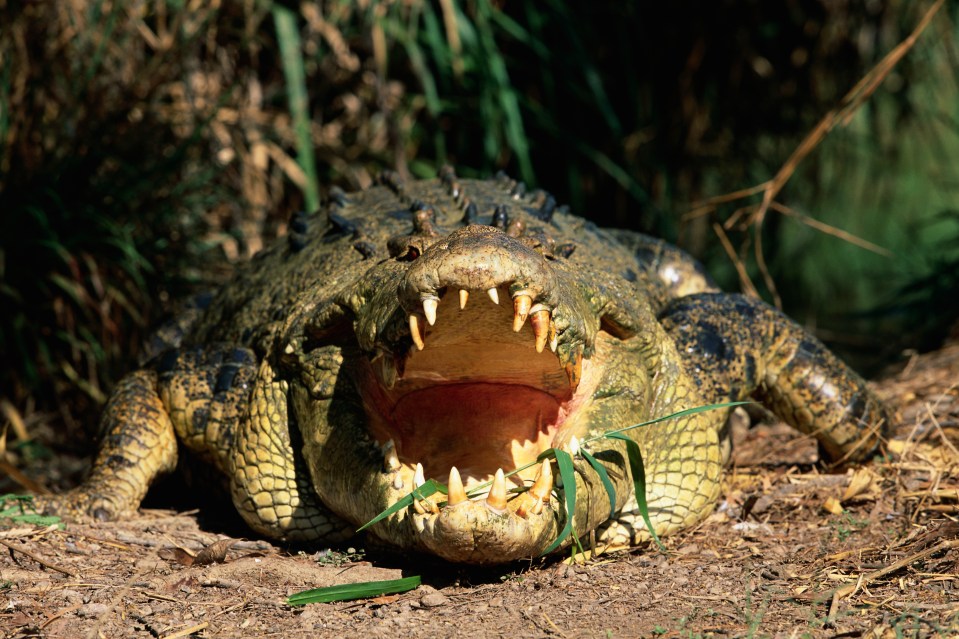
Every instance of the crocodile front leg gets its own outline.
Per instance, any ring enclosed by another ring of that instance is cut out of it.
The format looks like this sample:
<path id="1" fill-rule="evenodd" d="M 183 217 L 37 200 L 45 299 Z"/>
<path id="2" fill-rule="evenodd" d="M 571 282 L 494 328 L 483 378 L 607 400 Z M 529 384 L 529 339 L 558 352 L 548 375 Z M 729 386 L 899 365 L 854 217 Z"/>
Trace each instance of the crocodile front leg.
<path id="1" fill-rule="evenodd" d="M 220 470 L 230 490 L 235 507 L 251 528 L 271 539 L 334 542 L 351 536 L 352 528 L 326 508 L 319 500 L 301 457 L 298 428 L 287 405 L 288 383 L 276 378 L 268 362 L 258 362 L 252 350 L 227 344 L 217 344 L 201 348 L 170 351 L 156 364 L 161 371 L 160 394 L 169 410 L 178 438 L 198 457 Z"/>
<path id="2" fill-rule="evenodd" d="M 288 382 L 275 378 L 273 370 L 267 362 L 262 362 L 250 399 L 248 415 L 240 422 L 230 454 L 230 478 L 234 504 L 250 527 L 269 537 L 286 540 L 336 542 L 354 535 L 354 526 L 334 514 L 320 502 L 303 459 L 299 430 L 288 407 Z"/>
<path id="3" fill-rule="evenodd" d="M 102 442 L 90 475 L 80 487 L 61 495 L 34 497 L 35 506 L 42 511 L 74 518 L 91 517 L 101 520 L 112 520 L 136 510 L 150 486 L 157 477 L 173 470 L 177 462 L 177 443 L 171 419 L 157 392 L 157 373 L 151 370 L 141 370 L 127 375 L 119 382 L 104 411 L 101 421 Z"/>
<path id="4" fill-rule="evenodd" d="M 880 446 L 890 427 L 890 416 L 862 379 L 806 331 L 775 309 L 760 301 L 740 295 L 718 294 L 700 294 L 678 299 L 669 306 L 661 317 L 662 324 L 675 340 L 680 354 L 688 360 L 690 373 L 709 402 L 756 398 L 783 420 L 800 431 L 814 436 L 830 459 L 838 461 L 867 460 Z"/>
<path id="5" fill-rule="evenodd" d="M 299 436 L 287 410 L 287 382 L 274 379 L 270 365 L 258 363 L 251 350 L 221 343 L 203 348 L 172 349 L 154 360 L 149 367 L 131 374 L 122 379 L 107 405 L 101 421 L 102 442 L 90 476 L 80 487 L 63 495 L 34 498 L 41 510 L 74 518 L 90 517 L 111 521 L 137 510 L 152 483 L 161 475 L 173 471 L 178 463 L 178 440 L 198 458 L 216 468 L 230 487 L 235 506 L 253 530 L 278 540 L 334 542 L 351 536 L 353 528 L 319 502 L 295 441 Z"/>

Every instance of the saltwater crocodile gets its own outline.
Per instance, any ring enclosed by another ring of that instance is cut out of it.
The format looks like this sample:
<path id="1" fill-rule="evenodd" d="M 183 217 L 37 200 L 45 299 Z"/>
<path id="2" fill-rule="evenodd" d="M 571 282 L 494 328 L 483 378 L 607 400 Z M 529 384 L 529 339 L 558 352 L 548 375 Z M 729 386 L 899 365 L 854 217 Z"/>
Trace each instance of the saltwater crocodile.
<path id="1" fill-rule="evenodd" d="M 51 510 L 112 520 L 137 508 L 154 478 L 175 468 L 179 457 L 214 467 L 229 487 L 234 505 L 252 529 L 273 539 L 325 543 L 339 542 L 431 478 L 446 485 L 447 491 L 413 502 L 370 527 L 372 534 L 391 545 L 469 563 L 492 563 L 537 556 L 554 542 L 567 521 L 564 486 L 544 450 L 585 448 L 605 467 L 613 492 L 581 454 L 574 456 L 576 492 L 573 533 L 612 546 L 639 542 L 649 536 L 635 498 L 624 440 L 599 437 L 605 432 L 706 404 L 755 397 L 791 425 L 814 436 L 832 459 L 862 460 L 881 444 L 888 415 L 861 379 L 811 336 L 776 310 L 752 298 L 719 292 L 700 266 L 682 251 L 662 241 L 631 232 L 604 230 L 556 205 L 554 198 L 501 175 L 488 181 L 461 179 L 445 168 L 437 179 L 406 183 L 388 172 L 376 187 L 350 194 L 334 190 L 321 213 L 293 216 L 287 237 L 255 256 L 207 304 L 161 333 L 155 358 L 120 382 L 102 417 L 103 442 L 89 479 L 73 492 L 41 502 Z M 710 514 L 720 489 L 721 472 L 728 453 L 727 409 L 699 412 L 630 431 L 645 460 L 648 516 L 659 535 L 682 529 Z"/>

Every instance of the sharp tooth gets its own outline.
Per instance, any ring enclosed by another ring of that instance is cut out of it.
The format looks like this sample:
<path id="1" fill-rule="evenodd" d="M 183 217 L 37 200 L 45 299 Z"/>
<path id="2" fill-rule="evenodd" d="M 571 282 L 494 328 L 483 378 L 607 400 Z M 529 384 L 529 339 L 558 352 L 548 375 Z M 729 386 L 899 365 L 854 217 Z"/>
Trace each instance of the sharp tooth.
<path id="1" fill-rule="evenodd" d="M 517 515 L 525 519 L 531 514 L 538 515 L 542 512 L 544 503 L 548 502 L 552 491 L 552 476 L 550 462 L 544 459 L 541 465 L 533 484 L 529 489 L 526 494 L 520 497 L 520 505 L 515 511 Z"/>
<path id="2" fill-rule="evenodd" d="M 505 478 L 504 473 L 500 467 L 495 474 L 487 499 L 487 503 L 488 507 L 497 512 L 502 512 L 506 510 L 507 496 Z"/>
<path id="3" fill-rule="evenodd" d="M 499 301 L 497 289 L 495 288 L 489 288 L 487 292 L 490 298 L 494 303 L 498 305 Z"/>
<path id="4" fill-rule="evenodd" d="M 425 483 L 425 478 L 424 471 L 423 467 L 421 463 L 417 463 L 415 467 L 413 481 L 415 489 L 421 486 Z"/>
<path id="5" fill-rule="evenodd" d="M 438 300 L 435 298 L 427 298 L 422 301 L 424 314 L 429 325 L 434 325 L 436 320 L 436 313 L 438 304 Z"/>
<path id="6" fill-rule="evenodd" d="M 423 350 L 424 346 L 423 338 L 420 329 L 418 316 L 415 314 L 410 314 L 409 319 L 409 326 L 412 339 L 418 350 Z"/>
<path id="7" fill-rule="evenodd" d="M 521 329 L 529 314 L 532 304 L 532 300 L 530 296 L 523 294 L 519 294 L 514 297 L 514 310 L 513 331 L 517 332 Z"/>
<path id="8" fill-rule="evenodd" d="M 430 499 L 418 499 L 414 498 L 413 505 L 415 512 L 422 514 L 432 513 L 434 514 L 440 512 L 435 503 Z M 413 483 L 415 489 L 425 484 L 425 474 L 421 463 L 417 463 L 414 472 Z"/>
<path id="9" fill-rule="evenodd" d="M 393 483 L 393 488 L 398 491 L 404 489 L 405 483 L 401 473 L 397 473 L 394 478 Z"/>
<path id="10" fill-rule="evenodd" d="M 569 382 L 570 387 L 574 389 L 578 387 L 580 381 L 582 369 L 582 352 L 577 352 L 571 361 L 566 364 L 565 369 Z"/>
<path id="11" fill-rule="evenodd" d="M 460 310 L 464 309 L 466 305 L 468 300 L 469 294 L 468 290 L 462 289 L 459 292 L 459 300 Z"/>
<path id="12" fill-rule="evenodd" d="M 460 503 L 465 502 L 468 498 L 466 493 L 459 473 L 454 465 L 450 470 L 448 482 L 448 497 L 447 501 L 449 506 L 454 506 Z"/>
<path id="13" fill-rule="evenodd" d="M 542 502 L 548 500 L 552 490 L 552 475 L 549 460 L 543 460 L 540 470 L 532 486 L 529 490 L 529 494 L 536 498 L 538 502 Z"/>
<path id="14" fill-rule="evenodd" d="M 538 353 L 542 353 L 548 338 L 549 326 L 549 321 L 550 315 L 548 310 L 540 310 L 530 314 L 530 320 L 535 336 L 535 348 Z"/>
<path id="15" fill-rule="evenodd" d="M 384 455 L 384 466 L 387 471 L 395 471 L 399 469 L 401 465 L 396 451 L 394 442 L 391 438 L 383 447 Z"/>
<path id="16" fill-rule="evenodd" d="M 549 343 L 550 348 L 553 353 L 556 353 L 558 345 L 558 337 L 555 324 L 552 320 L 549 323 L 548 337 Z"/>

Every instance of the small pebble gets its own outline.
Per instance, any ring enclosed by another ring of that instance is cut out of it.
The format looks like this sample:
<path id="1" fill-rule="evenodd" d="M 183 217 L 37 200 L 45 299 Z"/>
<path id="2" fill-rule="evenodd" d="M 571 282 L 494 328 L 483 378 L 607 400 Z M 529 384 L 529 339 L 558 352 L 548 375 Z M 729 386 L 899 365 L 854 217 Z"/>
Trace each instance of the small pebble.
<path id="1" fill-rule="evenodd" d="M 445 605 L 449 603 L 449 599 L 441 593 L 437 592 L 433 592 L 425 595 L 419 600 L 424 607 L 431 608 Z"/>
<path id="2" fill-rule="evenodd" d="M 83 605 L 78 609 L 77 614 L 81 617 L 89 618 L 93 617 L 97 617 L 104 614 L 110 610 L 110 606 L 102 603 L 89 603 Z"/>

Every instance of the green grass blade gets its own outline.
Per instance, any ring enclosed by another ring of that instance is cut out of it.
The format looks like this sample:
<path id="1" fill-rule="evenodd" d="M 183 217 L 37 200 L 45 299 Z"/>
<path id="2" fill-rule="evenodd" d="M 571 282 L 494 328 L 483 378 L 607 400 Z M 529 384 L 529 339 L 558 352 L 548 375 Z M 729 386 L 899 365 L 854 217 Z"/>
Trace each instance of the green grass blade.
<path id="1" fill-rule="evenodd" d="M 632 473 L 637 504 L 641 515 L 651 536 L 661 550 L 666 550 L 651 524 L 646 496 L 646 484 L 644 464 L 638 443 L 621 432 L 615 432 L 607 435 L 612 438 L 623 440 L 626 444 L 631 473 Z"/>
<path id="2" fill-rule="evenodd" d="M 509 76 L 507 63 L 495 40 L 494 30 L 489 27 L 492 14 L 499 10 L 488 0 L 482 0 L 476 4 L 476 18 L 482 51 L 492 84 L 493 97 L 499 105 L 499 112 L 503 120 L 503 132 L 509 145 L 515 155 L 521 179 L 532 182 L 534 178 L 534 173 L 528 140 L 524 127 L 518 93 Z"/>
<path id="3" fill-rule="evenodd" d="M 396 502 L 358 529 L 357 532 L 361 532 L 370 526 L 403 509 L 411 505 L 414 499 L 425 499 L 438 492 L 446 494 L 446 488 L 433 479 L 429 479 L 422 485 Z"/>
<path id="4" fill-rule="evenodd" d="M 297 26 L 296 14 L 279 3 L 274 3 L 272 10 L 287 88 L 288 103 L 296 137 L 297 161 L 306 178 L 306 184 L 302 185 L 307 211 L 317 211 L 320 206 L 319 190 L 310 129 L 311 125 L 308 106 L 308 97 L 300 36 Z"/>
<path id="5" fill-rule="evenodd" d="M 610 501 L 610 516 L 612 516 L 616 509 L 616 491 L 610 479 L 606 468 L 591 454 L 581 449 L 580 452 L 582 455 L 598 474 L 606 490 Z"/>
<path id="6" fill-rule="evenodd" d="M 56 516 L 43 515 L 37 512 L 33 504 L 31 496 L 23 495 L 5 494 L 0 496 L 0 519 L 6 519 L 18 524 L 45 526 L 56 524 L 63 530 L 64 525 L 61 519 Z"/>
<path id="7" fill-rule="evenodd" d="M 293 594 L 287 599 L 288 605 L 295 606 L 313 603 L 324 603 L 369 598 L 387 594 L 406 592 L 416 588 L 421 584 L 421 577 L 417 575 L 400 579 L 346 584 L 308 590 Z"/>
<path id="8" fill-rule="evenodd" d="M 665 421 L 707 411 L 743 405 L 751 403 L 747 401 L 732 402 L 712 404 L 686 409 L 660 417 L 628 426 L 593 437 L 584 440 L 584 443 L 592 442 L 605 437 L 612 437 L 626 432 L 630 430 L 646 426 Z M 620 436 L 619 439 L 625 439 Z"/>
<path id="9" fill-rule="evenodd" d="M 541 555 L 547 555 L 558 547 L 566 537 L 572 533 L 576 499 L 576 492 L 575 471 L 572 458 L 568 452 L 558 449 L 553 449 L 553 453 L 556 459 L 562 481 L 566 504 L 566 524 L 556 539 Z"/>

